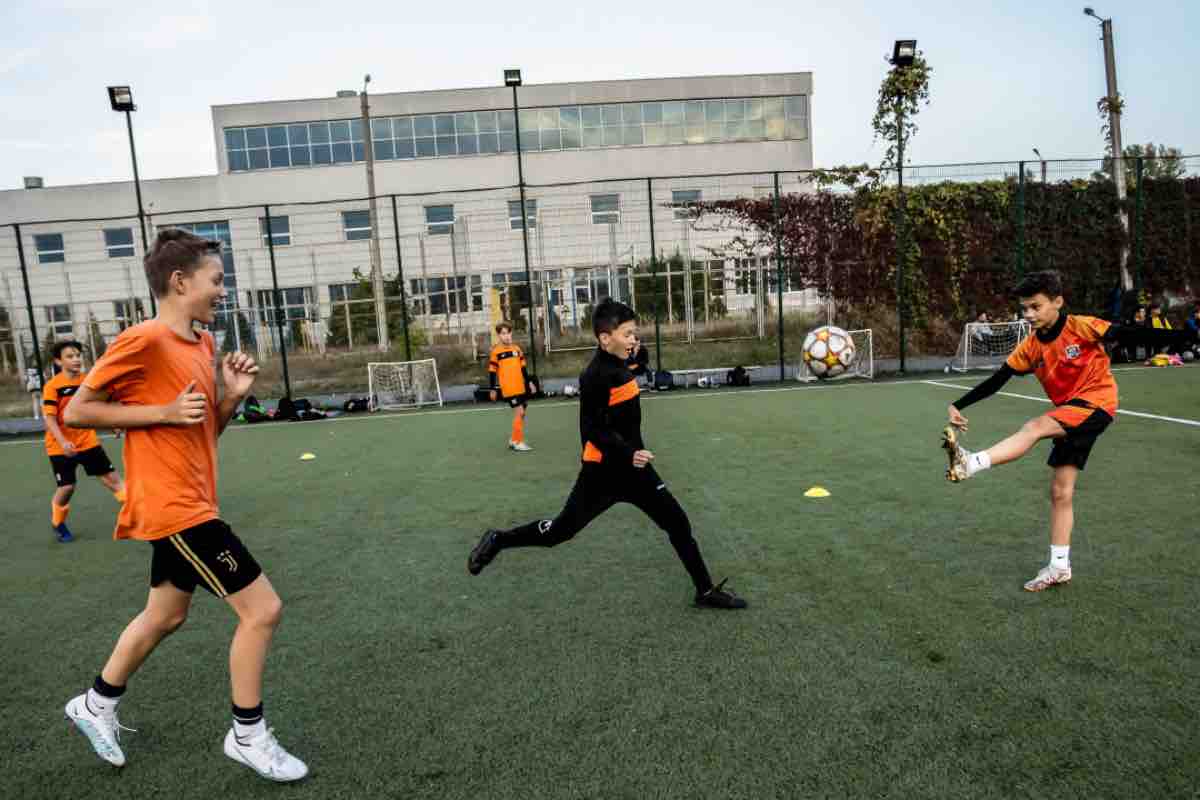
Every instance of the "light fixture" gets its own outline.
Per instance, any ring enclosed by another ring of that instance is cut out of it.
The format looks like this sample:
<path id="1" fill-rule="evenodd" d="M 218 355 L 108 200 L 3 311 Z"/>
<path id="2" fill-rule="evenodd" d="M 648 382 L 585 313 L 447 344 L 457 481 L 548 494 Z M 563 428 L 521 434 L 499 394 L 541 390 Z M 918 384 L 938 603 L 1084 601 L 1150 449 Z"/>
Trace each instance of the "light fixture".
<path id="1" fill-rule="evenodd" d="M 131 88 L 128 86 L 109 86 L 107 88 L 110 100 L 113 111 L 124 112 L 136 111 L 136 107 L 133 102 Z"/>
<path id="2" fill-rule="evenodd" d="M 893 65 L 899 67 L 907 67 L 912 65 L 915 59 L 917 51 L 917 41 L 915 40 L 896 40 L 894 46 L 892 61 Z"/>
<path id="3" fill-rule="evenodd" d="M 504 69 L 504 82 L 506 86 L 518 87 L 522 85 L 521 73 L 519 69 Z"/>

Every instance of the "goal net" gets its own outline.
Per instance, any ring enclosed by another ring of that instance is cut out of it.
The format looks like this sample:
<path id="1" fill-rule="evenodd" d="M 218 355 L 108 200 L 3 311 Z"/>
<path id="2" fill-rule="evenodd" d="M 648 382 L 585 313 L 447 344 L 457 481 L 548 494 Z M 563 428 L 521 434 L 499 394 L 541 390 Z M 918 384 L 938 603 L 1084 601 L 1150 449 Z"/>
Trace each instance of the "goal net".
<path id="1" fill-rule="evenodd" d="M 368 364 L 369 402 L 371 410 L 414 408 L 429 405 L 443 405 L 435 359 L 405 362 L 372 362 Z"/>
<path id="2" fill-rule="evenodd" d="M 847 378 L 859 378 L 874 379 L 873 340 L 872 329 L 847 330 L 853 343 L 855 352 L 854 360 L 846 371 L 827 380 L 841 380 Z M 804 382 L 817 381 L 818 377 L 812 372 L 807 362 L 802 359 L 797 371 L 797 380 Z"/>
<path id="3" fill-rule="evenodd" d="M 957 371 L 964 372 L 973 369 L 997 368 L 1032 331 L 1031 324 L 1024 320 L 1012 322 L 984 323 L 968 323 L 965 327 L 954 360 L 950 366 Z"/>

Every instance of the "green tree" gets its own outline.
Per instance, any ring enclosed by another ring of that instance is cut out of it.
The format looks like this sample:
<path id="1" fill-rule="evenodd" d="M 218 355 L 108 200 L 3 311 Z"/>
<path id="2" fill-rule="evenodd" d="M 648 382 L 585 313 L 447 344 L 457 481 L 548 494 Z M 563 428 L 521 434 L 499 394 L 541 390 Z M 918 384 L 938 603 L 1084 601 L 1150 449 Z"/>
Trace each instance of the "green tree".
<path id="1" fill-rule="evenodd" d="M 1123 150 L 1126 166 L 1126 178 L 1127 190 L 1131 192 L 1136 189 L 1136 171 L 1134 167 L 1136 159 L 1143 158 L 1143 178 L 1155 180 L 1177 180 L 1183 178 L 1187 172 L 1181 149 L 1149 142 L 1145 145 L 1133 144 L 1126 146 Z M 1103 161 L 1101 168 L 1093 173 L 1092 178 L 1097 181 L 1113 179 L 1113 166 L 1111 157 L 1106 157 Z"/>
<path id="2" fill-rule="evenodd" d="M 351 330 L 347 330 L 346 317 L 343 306 L 334 306 L 328 325 L 327 345 L 345 347 L 352 341 L 358 346 L 378 342 L 378 329 L 374 303 L 355 302 L 350 306 Z M 401 285 L 398 277 L 388 278 L 384 277 L 384 294 L 389 335 L 393 349 L 403 347 L 405 332 L 403 323 L 404 310 L 400 301 Z M 374 299 L 372 281 L 357 268 L 354 272 L 355 285 L 346 298 L 349 301 L 365 301 Z M 409 327 L 407 333 L 413 351 L 426 345 L 423 331 L 414 324 L 415 313 L 410 301 L 408 312 Z"/>
<path id="3" fill-rule="evenodd" d="M 895 168 L 898 164 L 900 140 L 902 136 L 905 143 L 910 142 L 918 130 L 916 119 L 922 105 L 929 105 L 929 82 L 932 71 L 922 53 L 918 51 L 911 66 L 892 68 L 885 76 L 878 90 L 876 110 L 871 122 L 875 140 L 883 140 L 887 145 L 883 161 L 884 168 Z"/>

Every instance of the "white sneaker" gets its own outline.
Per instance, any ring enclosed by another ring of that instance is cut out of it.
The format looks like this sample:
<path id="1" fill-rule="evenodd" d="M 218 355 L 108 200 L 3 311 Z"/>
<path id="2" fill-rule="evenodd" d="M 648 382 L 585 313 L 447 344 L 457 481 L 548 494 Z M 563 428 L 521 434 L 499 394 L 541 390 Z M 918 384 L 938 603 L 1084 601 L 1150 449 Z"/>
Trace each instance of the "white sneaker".
<path id="1" fill-rule="evenodd" d="M 519 442 L 510 442 L 510 448 L 515 451 L 520 452 L 528 452 L 533 450 L 533 448 L 523 441 Z"/>
<path id="2" fill-rule="evenodd" d="M 273 733 L 273 729 L 268 729 L 262 734 L 250 740 L 244 745 L 239 742 L 232 727 L 226 735 L 224 742 L 224 752 L 228 757 L 253 769 L 263 777 L 278 782 L 288 782 L 303 779 L 309 772 L 306 764 L 289 753 L 280 746 Z"/>
<path id="3" fill-rule="evenodd" d="M 1035 577 L 1024 584 L 1024 590 L 1032 592 L 1038 592 L 1055 585 L 1064 584 L 1071 582 L 1072 574 L 1070 567 L 1064 568 L 1057 568 L 1051 565 L 1047 565 L 1041 569 Z"/>
<path id="4" fill-rule="evenodd" d="M 99 757 L 116 767 L 121 767 L 127 762 L 119 743 L 120 731 L 125 729 L 134 733 L 134 729 L 121 726 L 115 710 L 107 713 L 91 711 L 87 703 L 87 693 L 78 696 L 69 701 L 64 710 L 65 715 L 88 739 Z"/>

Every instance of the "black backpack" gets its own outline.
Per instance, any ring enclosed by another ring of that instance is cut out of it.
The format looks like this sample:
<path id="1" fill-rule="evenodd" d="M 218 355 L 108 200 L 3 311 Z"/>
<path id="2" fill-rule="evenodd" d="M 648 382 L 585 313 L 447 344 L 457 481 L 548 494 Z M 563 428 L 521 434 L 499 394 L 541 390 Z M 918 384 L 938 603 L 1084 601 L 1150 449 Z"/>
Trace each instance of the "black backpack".
<path id="1" fill-rule="evenodd" d="M 750 386 L 750 374 L 743 366 L 739 365 L 726 373 L 727 383 L 732 386 Z"/>
<path id="2" fill-rule="evenodd" d="M 653 388 L 657 391 L 668 391 L 674 389 L 674 381 L 673 376 L 668 370 L 659 370 L 654 373 Z"/>
<path id="3" fill-rule="evenodd" d="M 343 410 L 348 413 L 359 412 L 364 412 L 369 410 L 369 404 L 367 398 L 349 398 L 343 404 Z"/>

